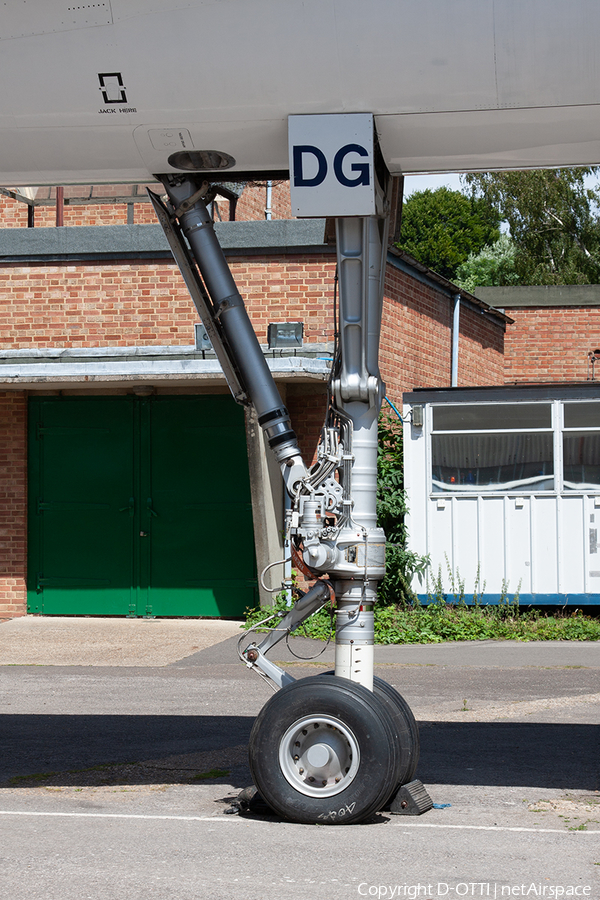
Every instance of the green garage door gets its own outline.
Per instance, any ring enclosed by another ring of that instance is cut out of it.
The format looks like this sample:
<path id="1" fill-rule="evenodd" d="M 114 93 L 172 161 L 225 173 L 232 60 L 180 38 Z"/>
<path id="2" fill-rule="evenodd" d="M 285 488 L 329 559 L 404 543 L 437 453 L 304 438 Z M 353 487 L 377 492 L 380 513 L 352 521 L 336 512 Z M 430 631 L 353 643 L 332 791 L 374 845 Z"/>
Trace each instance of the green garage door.
<path id="1" fill-rule="evenodd" d="M 257 601 L 249 482 L 242 411 L 228 396 L 177 397 L 37 398 L 30 399 L 29 480 L 29 612 L 60 615 L 209 616 L 238 616 Z"/>

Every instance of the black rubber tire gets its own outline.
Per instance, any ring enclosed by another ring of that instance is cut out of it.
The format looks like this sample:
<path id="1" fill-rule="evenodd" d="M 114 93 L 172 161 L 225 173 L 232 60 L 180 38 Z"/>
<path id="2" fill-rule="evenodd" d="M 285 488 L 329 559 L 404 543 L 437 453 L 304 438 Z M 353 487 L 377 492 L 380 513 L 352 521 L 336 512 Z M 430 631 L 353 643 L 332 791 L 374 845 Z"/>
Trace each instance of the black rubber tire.
<path id="1" fill-rule="evenodd" d="M 374 676 L 373 683 L 373 691 L 387 706 L 394 723 L 396 731 L 396 739 L 399 749 L 399 761 L 395 781 L 395 789 L 413 780 L 420 754 L 420 743 L 418 726 L 411 709 L 406 701 L 396 689 L 381 678 Z M 325 675 L 336 677 L 334 671 L 330 670 Z"/>
<path id="2" fill-rule="evenodd" d="M 401 765 L 399 769 L 397 787 L 413 780 L 419 760 L 420 750 L 420 742 L 418 726 L 411 709 L 407 702 L 395 688 L 381 678 L 374 676 L 374 691 L 378 696 L 387 698 L 395 706 L 395 713 L 393 717 L 398 730 L 401 743 Z"/>
<path id="3" fill-rule="evenodd" d="M 253 725 L 249 746 L 249 761 L 253 780 L 263 798 L 274 811 L 285 819 L 306 824 L 350 824 L 363 821 L 384 807 L 395 788 L 399 757 L 395 726 L 387 704 L 363 686 L 345 679 L 319 675 L 300 680 L 281 689 L 264 706 Z M 279 752 L 289 727 L 308 716 L 331 718 L 349 731 L 359 751 L 358 768 L 351 781 L 332 796 L 309 796 L 291 782 L 282 769 Z"/>

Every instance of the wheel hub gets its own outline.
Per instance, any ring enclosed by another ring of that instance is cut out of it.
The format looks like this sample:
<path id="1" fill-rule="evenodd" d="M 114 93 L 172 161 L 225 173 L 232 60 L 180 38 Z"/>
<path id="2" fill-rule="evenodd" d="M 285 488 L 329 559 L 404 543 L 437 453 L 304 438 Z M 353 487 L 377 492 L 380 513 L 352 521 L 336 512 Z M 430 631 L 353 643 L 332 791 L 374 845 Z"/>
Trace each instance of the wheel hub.
<path id="1" fill-rule="evenodd" d="M 311 715 L 298 720 L 289 727 L 282 738 L 279 749 L 279 760 L 282 772 L 287 781 L 299 792 L 314 797 L 326 797 L 335 795 L 346 789 L 358 771 L 360 756 L 358 743 L 352 731 L 336 718 L 325 715 Z"/>
<path id="2" fill-rule="evenodd" d="M 332 758 L 332 749 L 326 744 L 317 743 L 309 747 L 305 754 L 307 765 L 315 769 L 320 769 L 324 771 L 328 766 Z"/>

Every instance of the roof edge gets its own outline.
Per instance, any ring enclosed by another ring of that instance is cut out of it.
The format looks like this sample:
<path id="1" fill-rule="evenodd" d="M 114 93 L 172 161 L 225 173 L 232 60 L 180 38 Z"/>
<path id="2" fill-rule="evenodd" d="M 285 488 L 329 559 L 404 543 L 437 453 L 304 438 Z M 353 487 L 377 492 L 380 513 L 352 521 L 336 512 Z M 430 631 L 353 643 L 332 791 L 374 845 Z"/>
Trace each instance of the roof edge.
<path id="1" fill-rule="evenodd" d="M 505 324 L 513 324 L 514 320 L 498 309 L 493 307 L 473 294 L 463 289 L 420 262 L 406 252 L 394 246 L 389 246 L 388 253 L 400 260 L 407 266 L 415 270 L 427 279 L 443 289 L 447 293 L 453 295 L 460 294 L 461 298 L 471 303 L 485 313 L 501 321 Z"/>

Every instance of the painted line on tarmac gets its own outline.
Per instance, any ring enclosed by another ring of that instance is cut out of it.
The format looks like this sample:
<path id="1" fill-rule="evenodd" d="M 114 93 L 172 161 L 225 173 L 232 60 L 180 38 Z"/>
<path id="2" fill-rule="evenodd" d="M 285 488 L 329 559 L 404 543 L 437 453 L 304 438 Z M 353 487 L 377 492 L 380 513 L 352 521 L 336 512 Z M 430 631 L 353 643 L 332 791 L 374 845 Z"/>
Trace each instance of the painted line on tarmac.
<path id="1" fill-rule="evenodd" d="M 0 810 L 0 816 L 60 817 L 71 818 L 106 818 L 110 819 L 195 821 L 232 823 L 237 822 L 268 822 L 268 820 L 248 819 L 237 816 L 226 817 L 170 815 L 135 814 L 69 812 L 15 811 Z M 577 833 L 574 831 L 566 831 L 562 829 L 522 827 L 516 826 L 490 826 L 458 824 L 398 822 L 390 822 L 391 827 L 437 828 L 442 829 L 475 830 L 511 832 L 553 833 L 566 835 Z M 599 830 L 590 831 L 576 830 L 580 834 L 600 834 Z"/>
<path id="2" fill-rule="evenodd" d="M 6 811 L 0 810 L 0 816 L 27 816 L 50 817 L 95 818 L 126 819 L 155 820 L 205 821 L 218 822 L 226 822 L 240 820 L 236 815 L 230 818 L 175 815 L 128 814 L 104 813 L 65 812 L 21 811 Z"/>

